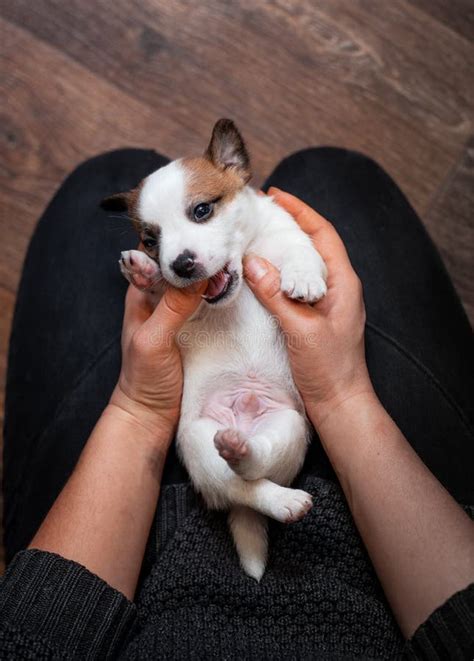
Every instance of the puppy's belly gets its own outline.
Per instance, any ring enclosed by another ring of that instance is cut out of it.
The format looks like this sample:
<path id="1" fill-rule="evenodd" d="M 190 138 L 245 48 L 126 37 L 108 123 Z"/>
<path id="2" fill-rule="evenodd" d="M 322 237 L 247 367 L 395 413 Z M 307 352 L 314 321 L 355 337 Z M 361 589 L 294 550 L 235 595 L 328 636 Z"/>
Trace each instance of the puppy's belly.
<path id="1" fill-rule="evenodd" d="M 267 419 L 274 411 L 296 408 L 294 399 L 285 391 L 267 383 L 258 382 L 252 378 L 237 384 L 212 392 L 203 405 L 201 415 L 215 420 L 225 428 L 236 428 L 245 433 L 250 435 L 255 432 L 257 426 Z"/>

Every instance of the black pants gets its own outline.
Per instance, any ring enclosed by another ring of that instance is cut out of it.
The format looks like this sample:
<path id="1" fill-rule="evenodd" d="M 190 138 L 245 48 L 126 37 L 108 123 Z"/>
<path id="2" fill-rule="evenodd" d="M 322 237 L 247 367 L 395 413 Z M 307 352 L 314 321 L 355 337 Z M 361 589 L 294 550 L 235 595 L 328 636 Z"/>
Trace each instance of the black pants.
<path id="1" fill-rule="evenodd" d="M 82 164 L 65 181 L 40 220 L 27 255 L 14 318 L 8 368 L 4 456 L 5 543 L 8 560 L 30 540 L 67 479 L 117 380 L 120 364 L 120 335 L 126 282 L 120 274 L 117 262 L 121 250 L 135 247 L 137 238 L 128 220 L 102 211 L 98 205 L 103 196 L 132 188 L 146 175 L 168 161 L 153 151 L 126 149 L 98 156 Z M 417 216 L 399 189 L 377 164 L 362 155 L 340 149 L 324 148 L 304 150 L 282 161 L 267 182 L 297 195 L 333 222 L 345 242 L 354 267 L 363 282 L 368 321 L 366 337 L 368 365 L 379 398 L 429 468 L 460 502 L 474 503 L 474 419 L 471 396 L 474 391 L 472 334 L 466 317 L 438 255 Z M 330 473 L 316 438 L 308 458 L 307 469 Z M 163 478 L 167 483 L 187 479 L 179 464 L 172 449 Z"/>

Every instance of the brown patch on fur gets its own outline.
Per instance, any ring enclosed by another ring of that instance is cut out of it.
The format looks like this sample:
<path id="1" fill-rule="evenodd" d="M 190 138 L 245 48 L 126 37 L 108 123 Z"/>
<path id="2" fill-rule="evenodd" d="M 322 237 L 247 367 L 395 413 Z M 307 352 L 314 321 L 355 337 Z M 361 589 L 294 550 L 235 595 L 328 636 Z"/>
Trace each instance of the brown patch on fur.
<path id="1" fill-rule="evenodd" d="M 219 169 L 209 160 L 205 157 L 193 157 L 180 160 L 186 172 L 186 206 L 192 206 L 202 202 L 208 202 L 219 199 L 219 204 L 224 204 L 229 201 L 244 187 L 245 183 L 241 176 L 233 168 L 223 169 Z"/>
<path id="2" fill-rule="evenodd" d="M 102 200 L 100 206 L 107 211 L 127 211 L 133 225 L 138 233 L 141 229 L 141 225 L 137 210 L 139 195 L 143 186 L 143 179 L 135 188 L 129 191 L 117 193 L 107 197 Z"/>
<path id="3" fill-rule="evenodd" d="M 246 183 L 250 180 L 251 176 L 250 159 L 243 139 L 238 129 L 232 120 L 226 118 L 222 118 L 214 125 L 210 142 L 205 153 L 205 157 L 209 159 L 217 168 L 231 168 L 239 173 Z"/>
<path id="4" fill-rule="evenodd" d="M 141 222 L 138 215 L 138 200 L 144 181 L 143 183 L 143 179 L 135 188 L 129 191 L 127 201 L 128 210 L 128 214 L 136 231 L 139 233 L 141 232 L 142 228 Z"/>

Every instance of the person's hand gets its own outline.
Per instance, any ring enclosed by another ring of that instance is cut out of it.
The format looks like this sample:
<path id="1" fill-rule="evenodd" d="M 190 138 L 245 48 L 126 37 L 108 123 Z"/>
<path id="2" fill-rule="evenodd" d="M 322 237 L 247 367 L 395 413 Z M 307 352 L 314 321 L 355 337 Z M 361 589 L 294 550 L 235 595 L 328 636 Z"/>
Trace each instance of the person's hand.
<path id="1" fill-rule="evenodd" d="M 150 306 L 149 297 L 131 285 L 126 295 L 124 321 L 122 335 L 122 366 L 119 380 L 111 398 L 110 404 L 119 408 L 139 424 L 146 426 L 154 433 L 169 440 L 178 420 L 183 382 L 181 357 L 176 341 L 176 335 L 185 322 L 197 309 L 202 300 L 201 295 L 207 286 L 207 280 L 184 289 L 168 287 L 154 311 Z"/>
<path id="2" fill-rule="evenodd" d="M 313 423 L 317 428 L 330 413 L 336 409 L 341 402 L 356 395 L 373 392 L 365 361 L 364 344 L 365 309 L 363 299 L 361 282 L 351 266 L 345 247 L 333 226 L 310 207 L 292 195 L 274 188 L 269 190 L 275 201 L 292 215 L 301 227 L 312 239 L 315 246 L 325 261 L 328 269 L 328 290 L 326 296 L 313 306 L 290 300 L 280 290 L 280 275 L 277 269 L 267 261 L 255 255 L 248 255 L 244 260 L 244 271 L 248 284 L 262 304 L 277 318 L 286 338 L 293 377 Z"/>

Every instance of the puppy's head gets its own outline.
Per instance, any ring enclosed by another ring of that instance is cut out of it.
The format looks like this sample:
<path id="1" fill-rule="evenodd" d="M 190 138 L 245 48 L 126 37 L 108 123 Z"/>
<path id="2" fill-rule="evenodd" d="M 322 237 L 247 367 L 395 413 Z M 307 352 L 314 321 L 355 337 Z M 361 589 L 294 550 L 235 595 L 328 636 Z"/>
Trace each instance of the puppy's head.
<path id="1" fill-rule="evenodd" d="M 177 287 L 184 287 L 195 281 L 210 279 L 204 297 L 208 303 L 214 305 L 227 303 L 235 297 L 242 282 L 243 229 L 241 223 L 243 199 L 242 191 L 251 177 L 249 157 L 241 136 L 231 119 L 221 119 L 215 124 L 209 145 L 203 156 L 176 160 L 161 168 L 144 179 L 135 190 L 107 197 L 102 204 L 105 209 L 127 209 L 149 256 L 159 263 L 164 278 Z"/>

